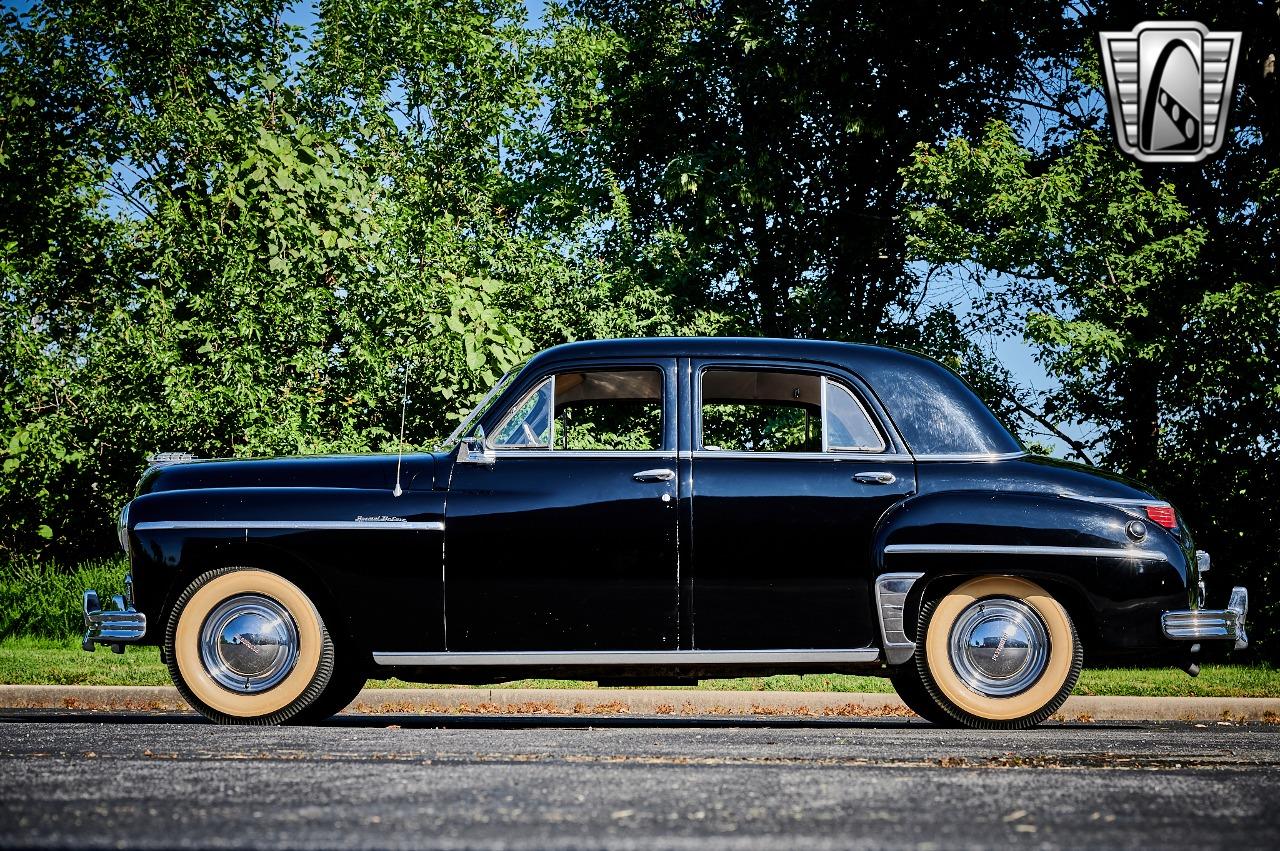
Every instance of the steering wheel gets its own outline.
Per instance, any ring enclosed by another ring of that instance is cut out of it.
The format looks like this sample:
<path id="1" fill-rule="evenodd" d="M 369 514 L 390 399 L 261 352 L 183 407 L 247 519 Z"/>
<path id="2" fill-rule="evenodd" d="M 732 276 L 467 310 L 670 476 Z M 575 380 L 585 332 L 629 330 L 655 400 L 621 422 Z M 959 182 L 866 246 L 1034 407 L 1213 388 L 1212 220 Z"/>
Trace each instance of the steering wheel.
<path id="1" fill-rule="evenodd" d="M 527 439 L 529 445 L 537 445 L 539 441 L 526 420 L 520 424 Z"/>

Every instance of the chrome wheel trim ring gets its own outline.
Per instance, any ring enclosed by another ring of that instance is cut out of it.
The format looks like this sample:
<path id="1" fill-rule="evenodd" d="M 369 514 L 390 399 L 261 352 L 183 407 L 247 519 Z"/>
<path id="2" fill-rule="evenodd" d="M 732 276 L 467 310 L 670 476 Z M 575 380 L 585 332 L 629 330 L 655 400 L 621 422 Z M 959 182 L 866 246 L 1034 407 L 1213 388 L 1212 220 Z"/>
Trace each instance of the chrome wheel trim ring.
<path id="1" fill-rule="evenodd" d="M 990 598 L 974 602 L 959 614 L 951 629 L 948 648 L 951 666 L 966 686 L 981 695 L 989 697 L 1011 697 L 1028 689 L 1038 681 L 1047 667 L 1050 647 L 1047 627 L 1034 609 L 1021 601 L 1009 598 Z"/>
<path id="2" fill-rule="evenodd" d="M 298 629 L 290 613 L 276 601 L 262 595 L 244 594 L 229 598 L 221 603 L 206 617 L 200 632 L 200 658 L 205 669 L 213 680 L 230 691 L 242 694 L 257 694 L 273 688 L 290 674 L 298 660 Z"/>

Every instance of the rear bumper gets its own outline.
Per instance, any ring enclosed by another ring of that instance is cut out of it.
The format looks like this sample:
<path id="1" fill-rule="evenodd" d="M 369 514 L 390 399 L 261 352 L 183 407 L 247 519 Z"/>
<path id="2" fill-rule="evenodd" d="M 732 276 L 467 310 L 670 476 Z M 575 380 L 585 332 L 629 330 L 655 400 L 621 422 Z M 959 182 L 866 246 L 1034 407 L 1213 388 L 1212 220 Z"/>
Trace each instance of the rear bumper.
<path id="1" fill-rule="evenodd" d="M 146 635 L 146 615 L 136 611 L 133 606 L 131 577 L 125 577 L 125 595 L 114 595 L 111 599 L 114 609 L 103 610 L 97 592 L 90 588 L 83 593 L 83 607 L 86 629 L 82 644 L 84 650 L 92 652 L 98 644 L 107 644 L 115 653 L 123 653 L 125 643 L 137 643 Z"/>
<path id="2" fill-rule="evenodd" d="M 1234 640 L 1236 649 L 1244 649 L 1248 644 L 1245 623 L 1248 610 L 1248 593 L 1246 588 L 1237 585 L 1232 590 L 1227 607 L 1219 610 L 1211 609 L 1181 610 L 1164 612 L 1161 617 L 1163 634 L 1169 639 L 1189 641 L 1214 640 Z"/>

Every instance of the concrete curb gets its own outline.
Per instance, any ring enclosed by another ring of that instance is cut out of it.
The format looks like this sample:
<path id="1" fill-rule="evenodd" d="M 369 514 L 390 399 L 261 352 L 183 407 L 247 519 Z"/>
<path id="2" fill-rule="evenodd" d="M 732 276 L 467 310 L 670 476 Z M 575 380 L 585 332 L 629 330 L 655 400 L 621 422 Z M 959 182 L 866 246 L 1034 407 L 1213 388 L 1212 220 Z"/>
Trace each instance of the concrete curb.
<path id="1" fill-rule="evenodd" d="M 712 691 L 649 689 L 508 689 L 454 688 L 446 689 L 365 689 L 344 712 L 353 713 L 592 715 L 887 717 L 914 717 L 896 695 L 828 692 Z M 1054 718 L 1075 721 L 1264 721 L 1280 724 L 1280 698 L 1151 697 L 1096 697 L 1072 696 Z M 98 711 L 191 711 L 174 687 L 50 686 L 0 685 L 0 708 L 93 710 Z"/>

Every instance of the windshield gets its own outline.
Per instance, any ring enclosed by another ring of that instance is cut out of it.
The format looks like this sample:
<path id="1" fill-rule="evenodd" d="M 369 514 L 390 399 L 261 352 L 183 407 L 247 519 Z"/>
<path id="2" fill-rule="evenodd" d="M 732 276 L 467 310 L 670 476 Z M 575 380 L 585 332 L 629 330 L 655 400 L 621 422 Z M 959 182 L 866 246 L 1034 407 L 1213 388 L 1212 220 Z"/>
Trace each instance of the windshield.
<path id="1" fill-rule="evenodd" d="M 438 446 L 436 450 L 444 450 L 454 445 L 462 436 L 466 435 L 473 424 L 491 405 L 501 391 L 523 368 L 523 363 L 503 375 L 472 410 L 468 413 L 450 435 Z"/>

